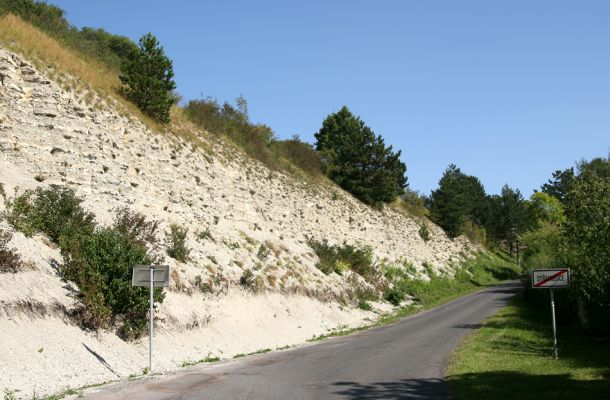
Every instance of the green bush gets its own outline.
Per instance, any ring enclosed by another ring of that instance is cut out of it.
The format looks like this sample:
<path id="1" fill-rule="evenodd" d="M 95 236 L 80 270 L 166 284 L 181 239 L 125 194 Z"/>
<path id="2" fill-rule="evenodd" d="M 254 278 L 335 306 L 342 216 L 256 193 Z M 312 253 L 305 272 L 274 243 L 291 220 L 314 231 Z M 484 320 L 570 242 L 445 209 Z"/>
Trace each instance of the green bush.
<path id="1" fill-rule="evenodd" d="M 320 260 L 315 266 L 327 275 L 333 272 L 341 273 L 346 270 L 346 267 L 362 276 L 366 280 L 373 278 L 374 273 L 372 248 L 366 245 L 360 246 L 356 246 L 345 243 L 341 246 L 337 245 L 332 246 L 326 241 L 319 242 L 311 239 L 308 243 Z"/>
<path id="2" fill-rule="evenodd" d="M 53 185 L 47 188 L 39 188 L 33 191 L 29 190 L 12 200 L 8 202 L 7 221 L 18 230 L 29 236 L 39 232 L 46 234 L 52 242 L 59 244 L 62 237 L 67 238 L 81 232 L 91 232 L 95 226 L 93 214 L 85 211 L 81 208 L 82 199 L 76 195 L 74 190 L 67 187 Z"/>
<path id="3" fill-rule="evenodd" d="M 13 249 L 8 248 L 8 244 L 12 238 L 12 234 L 10 232 L 0 229 L 0 272 L 7 272 L 14 273 L 19 271 L 23 268 L 23 263 L 18 253 Z"/>
<path id="4" fill-rule="evenodd" d="M 244 287 L 245 288 L 250 288 L 254 287 L 255 282 L 255 278 L 253 272 L 249 269 L 245 269 L 240 279 L 240 285 Z"/>
<path id="5" fill-rule="evenodd" d="M 284 158 L 301 170 L 313 176 L 322 175 L 322 162 L 320 156 L 310 144 L 305 142 L 301 141 L 298 135 L 294 135 L 292 139 L 272 142 L 272 148 L 279 158 Z"/>
<path id="6" fill-rule="evenodd" d="M 168 233 L 166 237 L 167 246 L 167 254 L 178 261 L 185 263 L 189 261 L 189 255 L 191 250 L 186 244 L 186 240 L 188 232 L 188 229 L 176 224 L 172 224 Z"/>
<path id="7" fill-rule="evenodd" d="M 151 253 L 158 249 L 160 244 L 157 235 L 158 233 L 159 221 L 153 220 L 151 221 L 147 220 L 145 216 L 126 207 L 118 209 L 113 225 L 121 234 L 131 240 L 135 241 L 143 246 L 148 248 Z M 160 259 L 154 259 L 152 263 L 157 263 L 163 261 Z"/>
<path id="8" fill-rule="evenodd" d="M 422 224 L 419 230 L 419 234 L 422 239 L 426 242 L 428 242 L 430 239 L 430 232 L 427 226 L 427 224 L 423 223 L 425 224 Z"/>
<path id="9" fill-rule="evenodd" d="M 152 260 L 148 249 L 156 243 L 155 233 L 158 223 L 146 221 L 143 216 L 125 209 L 119 210 L 113 227 L 96 228 L 92 214 L 82 210 L 82 199 L 76 196 L 74 190 L 66 187 L 52 186 L 26 192 L 8 203 L 8 221 L 26 234 L 45 233 L 54 243 L 59 244 L 63 258 L 60 270 L 65 278 L 74 281 L 79 288 L 78 298 L 80 302 L 72 312 L 72 317 L 84 327 L 91 329 L 107 328 L 114 325 L 118 328 L 117 333 L 124 339 L 137 338 L 145 332 L 148 306 L 148 292 L 146 288 L 131 286 L 132 266 L 139 264 L 150 264 Z M 164 296 L 161 289 L 155 289 L 155 301 L 162 302 Z"/>
<path id="10" fill-rule="evenodd" d="M 149 294 L 146 287 L 133 287 L 131 283 L 132 269 L 134 265 L 144 265 L 152 263 L 146 248 L 142 243 L 115 227 L 99 228 L 92 232 L 84 232 L 68 241 L 61 247 L 64 260 L 61 270 L 65 277 L 75 282 L 79 287 L 80 291 L 78 296 L 83 306 L 78 314 L 84 326 L 94 329 L 104 328 L 113 324 L 118 327 L 118 334 L 125 339 L 139 338 L 146 330 Z M 155 302 L 162 302 L 164 297 L 162 290 L 157 288 L 154 292 Z"/>

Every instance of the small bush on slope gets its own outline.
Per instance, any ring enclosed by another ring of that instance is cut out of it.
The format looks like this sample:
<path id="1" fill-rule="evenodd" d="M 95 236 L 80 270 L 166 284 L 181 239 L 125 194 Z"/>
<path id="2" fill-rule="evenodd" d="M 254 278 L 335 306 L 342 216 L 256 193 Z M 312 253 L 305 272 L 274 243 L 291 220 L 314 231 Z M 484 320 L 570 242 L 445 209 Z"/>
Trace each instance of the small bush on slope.
<path id="1" fill-rule="evenodd" d="M 319 262 L 315 266 L 326 274 L 330 274 L 332 271 L 340 274 L 347 269 L 349 269 L 361 275 L 365 280 L 369 280 L 373 278 L 374 272 L 372 247 L 365 245 L 361 246 L 350 245 L 346 243 L 342 245 L 329 245 L 327 241 L 318 242 L 312 239 L 308 244 L 314 251 L 319 258 Z"/>
<path id="2" fill-rule="evenodd" d="M 191 250 L 186 244 L 186 240 L 188 232 L 188 229 L 175 224 L 172 224 L 168 233 L 166 237 L 167 245 L 167 254 L 178 261 L 185 263 L 189 260 L 189 255 Z"/>
<path id="3" fill-rule="evenodd" d="M 83 210 L 81 206 L 82 201 L 71 188 L 52 186 L 24 193 L 8 203 L 8 221 L 26 234 L 45 233 L 54 243 L 59 244 L 64 261 L 60 268 L 65 278 L 74 281 L 80 289 L 78 296 L 80 303 L 73 312 L 73 316 L 84 328 L 95 329 L 117 326 L 119 335 L 125 339 L 137 338 L 145 332 L 148 306 L 148 292 L 146 288 L 131 287 L 131 270 L 135 264 L 149 264 L 152 260 L 147 247 L 155 243 L 154 234 L 158 223 L 146 221 L 142 215 L 125 210 L 120 210 L 113 226 L 105 228 L 95 226 L 93 215 Z M 162 302 L 164 296 L 161 289 L 155 289 L 155 302 Z"/>
<path id="4" fill-rule="evenodd" d="M 18 230 L 29 236 L 39 232 L 46 234 L 52 242 L 59 244 L 62 238 L 68 237 L 82 231 L 92 232 L 94 227 L 94 215 L 85 211 L 81 207 L 82 200 L 75 193 L 74 189 L 53 185 L 47 188 L 41 188 L 26 191 L 21 195 L 12 200 L 8 201 L 7 221 Z"/>
<path id="5" fill-rule="evenodd" d="M 19 271 L 23 267 L 23 263 L 19 255 L 14 250 L 7 247 L 8 243 L 11 239 L 13 235 L 9 232 L 4 230 L 0 230 L 0 272 L 9 272 L 14 273 Z"/>

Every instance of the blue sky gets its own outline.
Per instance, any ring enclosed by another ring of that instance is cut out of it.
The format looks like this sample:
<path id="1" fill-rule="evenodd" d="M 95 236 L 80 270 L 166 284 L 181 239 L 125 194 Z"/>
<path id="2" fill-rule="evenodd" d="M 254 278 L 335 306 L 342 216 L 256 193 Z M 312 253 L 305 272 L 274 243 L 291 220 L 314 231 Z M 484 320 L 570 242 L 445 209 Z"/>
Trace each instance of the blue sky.
<path id="1" fill-rule="evenodd" d="M 521 190 L 526 197 L 548 179 L 554 170 L 570 167 L 578 160 L 608 155 L 610 141 L 610 1 L 512 0 L 499 1 L 437 0 L 215 1 L 108 0 L 97 2 L 74 0 L 49 0 L 64 9 L 71 24 L 96 27 L 137 40 L 143 33 L 154 33 L 173 62 L 178 90 L 186 100 L 203 96 L 232 101 L 242 93 L 248 101 L 251 120 L 270 125 L 281 139 L 297 134 L 311 143 L 324 118 L 345 104 L 396 149 L 401 149 L 411 188 L 426 194 L 435 188 L 443 171 L 451 162 L 480 179 L 489 193 L 498 193 L 505 182 Z"/>

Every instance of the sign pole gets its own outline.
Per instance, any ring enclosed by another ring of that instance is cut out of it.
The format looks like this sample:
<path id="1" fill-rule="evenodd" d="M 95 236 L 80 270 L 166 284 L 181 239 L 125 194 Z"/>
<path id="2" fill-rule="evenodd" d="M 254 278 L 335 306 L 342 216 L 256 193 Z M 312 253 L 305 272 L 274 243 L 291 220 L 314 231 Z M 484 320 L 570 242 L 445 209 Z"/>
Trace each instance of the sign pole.
<path id="1" fill-rule="evenodd" d="M 554 293 L 552 287 L 550 290 L 551 307 L 552 315 L 553 341 L 553 356 L 556 360 L 558 357 L 558 349 L 557 342 L 556 325 L 555 314 Z"/>
<path id="2" fill-rule="evenodd" d="M 149 373 L 152 373 L 152 356 L 153 348 L 152 350 L 153 344 L 153 320 L 154 322 L 153 313 L 153 307 L 154 301 L 153 297 L 154 277 L 154 268 L 151 264 L 150 269 L 150 309 L 149 320 L 150 318 L 149 325 Z"/>

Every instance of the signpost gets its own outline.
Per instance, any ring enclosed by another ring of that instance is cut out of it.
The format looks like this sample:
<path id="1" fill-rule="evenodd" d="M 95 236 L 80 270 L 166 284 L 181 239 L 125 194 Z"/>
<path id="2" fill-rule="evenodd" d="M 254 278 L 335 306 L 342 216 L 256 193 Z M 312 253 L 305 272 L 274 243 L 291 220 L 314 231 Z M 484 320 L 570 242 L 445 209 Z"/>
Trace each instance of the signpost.
<path id="1" fill-rule="evenodd" d="M 149 372 L 152 373 L 152 353 L 153 323 L 154 319 L 153 310 L 154 303 L 153 294 L 153 288 L 158 287 L 165 287 L 169 286 L 169 265 L 137 265 L 133 267 L 132 276 L 132 286 L 141 286 L 150 288 L 150 293 L 149 332 Z"/>
<path id="2" fill-rule="evenodd" d="M 532 270 L 532 288 L 546 288 L 550 289 L 550 293 L 552 317 L 553 339 L 554 340 L 553 353 L 554 358 L 558 358 L 558 351 L 556 329 L 554 297 L 553 289 L 558 288 L 568 288 L 570 281 L 570 270 L 566 267 L 561 269 L 546 269 Z"/>

